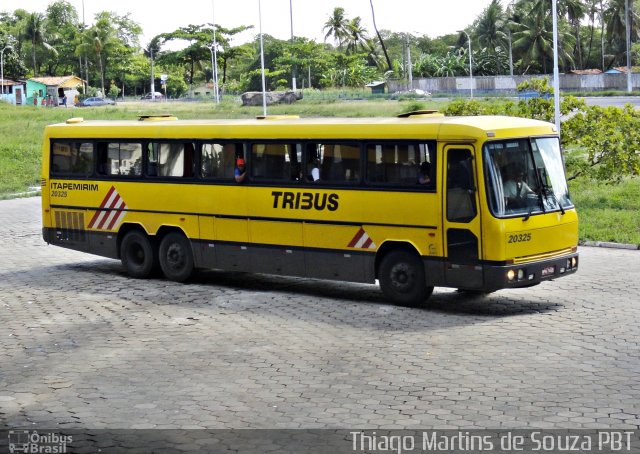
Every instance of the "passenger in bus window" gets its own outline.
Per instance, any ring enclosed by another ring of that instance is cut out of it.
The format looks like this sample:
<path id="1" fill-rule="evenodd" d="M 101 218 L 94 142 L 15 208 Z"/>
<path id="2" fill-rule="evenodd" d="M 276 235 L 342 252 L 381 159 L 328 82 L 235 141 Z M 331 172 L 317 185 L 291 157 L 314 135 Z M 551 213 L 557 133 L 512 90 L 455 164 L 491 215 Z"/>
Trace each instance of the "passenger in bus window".
<path id="1" fill-rule="evenodd" d="M 239 183 L 244 181 L 247 172 L 245 164 L 245 160 L 241 158 L 239 158 L 236 162 L 236 167 L 234 171 L 234 177 L 235 181 Z"/>
<path id="2" fill-rule="evenodd" d="M 312 181 L 316 181 L 320 180 L 320 171 L 318 163 L 316 158 L 313 158 L 309 165 L 310 169 L 309 174 L 309 180 Z"/>
<path id="3" fill-rule="evenodd" d="M 428 185 L 431 183 L 431 179 L 430 175 L 431 171 L 430 165 L 429 163 L 425 161 L 426 162 L 422 162 L 419 169 L 418 174 L 417 181 L 418 179 L 418 184 L 424 185 Z"/>

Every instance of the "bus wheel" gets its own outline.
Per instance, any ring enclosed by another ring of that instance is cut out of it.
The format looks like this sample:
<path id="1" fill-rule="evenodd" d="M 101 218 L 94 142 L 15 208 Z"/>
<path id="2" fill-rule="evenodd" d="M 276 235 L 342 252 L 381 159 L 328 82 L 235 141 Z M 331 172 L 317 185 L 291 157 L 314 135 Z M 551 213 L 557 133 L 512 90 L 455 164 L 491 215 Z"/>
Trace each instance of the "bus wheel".
<path id="1" fill-rule="evenodd" d="M 182 282 L 188 279 L 192 274 L 194 267 L 193 255 L 190 243 L 188 239 L 182 234 L 173 232 L 166 235 L 161 241 L 159 251 L 160 266 L 165 276 L 169 279 L 175 281 Z"/>
<path id="2" fill-rule="evenodd" d="M 156 267 L 157 259 L 153 245 L 147 235 L 137 230 L 134 230 L 127 233 L 123 239 L 121 245 L 121 260 L 125 269 L 130 276 L 136 278 L 147 278 L 152 274 Z"/>
<path id="3" fill-rule="evenodd" d="M 379 280 L 381 288 L 386 297 L 390 299 L 394 303 L 405 306 L 416 306 L 423 303 L 432 293 L 434 287 L 427 287 L 426 282 L 423 264 L 416 255 L 404 250 L 395 250 L 386 255 L 382 260 L 379 270 Z"/>

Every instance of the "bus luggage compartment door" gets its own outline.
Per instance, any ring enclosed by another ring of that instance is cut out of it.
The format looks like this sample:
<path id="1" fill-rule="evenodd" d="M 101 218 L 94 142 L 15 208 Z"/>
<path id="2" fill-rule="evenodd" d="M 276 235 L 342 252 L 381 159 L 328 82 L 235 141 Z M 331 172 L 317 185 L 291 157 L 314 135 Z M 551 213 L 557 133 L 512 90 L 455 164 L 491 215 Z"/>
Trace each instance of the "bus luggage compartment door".
<path id="1" fill-rule="evenodd" d="M 443 193 L 444 197 L 443 224 L 444 243 L 446 247 L 444 266 L 446 285 L 453 287 L 469 289 L 480 289 L 483 284 L 483 273 L 481 264 L 480 221 L 478 206 L 477 176 L 472 147 L 457 145 L 445 148 L 445 177 Z"/>

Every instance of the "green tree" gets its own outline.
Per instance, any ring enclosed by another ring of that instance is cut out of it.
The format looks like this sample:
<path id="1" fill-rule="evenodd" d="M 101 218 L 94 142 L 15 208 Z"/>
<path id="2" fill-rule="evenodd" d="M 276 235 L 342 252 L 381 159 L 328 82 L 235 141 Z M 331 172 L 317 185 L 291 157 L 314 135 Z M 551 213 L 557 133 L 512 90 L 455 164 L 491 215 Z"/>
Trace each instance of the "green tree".
<path id="1" fill-rule="evenodd" d="M 604 19 L 606 22 L 606 29 L 607 41 L 613 57 L 609 65 L 622 65 L 626 63 L 626 0 L 609 0 L 608 5 L 604 12 Z M 629 9 L 632 34 L 632 41 L 638 37 L 637 31 L 637 27 L 640 17 L 633 7 Z"/>
<path id="2" fill-rule="evenodd" d="M 540 69 L 543 74 L 547 73 L 553 59 L 553 40 L 551 10 L 547 9 L 547 3 L 542 0 L 535 0 L 530 10 L 520 9 L 518 15 L 521 22 L 517 25 L 517 30 L 513 35 L 513 49 L 521 54 L 521 60 L 525 74 L 532 67 L 541 65 Z M 562 44 L 559 48 L 559 60 L 566 68 L 573 63 L 572 51 L 575 41 L 573 35 L 559 22 L 558 33 L 558 39 Z"/>
<path id="3" fill-rule="evenodd" d="M 587 6 L 584 0 L 559 0 L 558 5 L 559 14 L 568 16 L 567 17 L 568 22 L 573 29 L 575 41 L 574 52 L 575 53 L 577 66 L 584 69 L 582 54 L 581 37 L 581 21 L 587 12 Z"/>
<path id="4" fill-rule="evenodd" d="M 347 32 L 345 39 L 347 53 L 351 54 L 356 53 L 360 50 L 368 51 L 369 49 L 367 45 L 368 39 L 368 33 L 361 23 L 361 18 L 358 16 L 349 21 L 346 28 Z"/>
<path id="5" fill-rule="evenodd" d="M 73 73 L 75 68 L 78 68 L 78 72 L 81 76 L 79 60 L 76 59 L 75 53 L 80 27 L 77 11 L 67 0 L 59 0 L 52 3 L 47 7 L 46 14 L 47 33 L 50 37 L 50 44 L 57 50 L 57 54 L 50 55 L 45 61 L 47 66 L 47 73 L 52 75 L 61 73 L 66 74 Z"/>
<path id="6" fill-rule="evenodd" d="M 592 106 L 586 107 L 563 123 L 562 132 L 566 137 L 565 141 L 572 145 L 574 151 L 568 155 L 567 166 L 572 172 L 570 178 L 586 176 L 602 180 L 618 181 L 628 175 L 636 176 L 640 175 L 640 145 L 640 114 L 632 105 L 628 104 L 623 108 Z"/>
<path id="7" fill-rule="evenodd" d="M 504 50 L 508 48 L 508 37 L 505 31 L 507 24 L 505 13 L 499 0 L 493 0 L 485 9 L 474 25 L 474 33 L 480 46 L 485 49 L 484 53 L 495 56 L 496 60 L 495 65 L 495 70 L 501 67 L 500 54 L 504 55 Z"/>
<path id="8" fill-rule="evenodd" d="M 27 16 L 23 32 L 23 36 L 31 43 L 32 59 L 34 76 L 38 76 L 38 67 L 36 59 L 36 53 L 39 46 L 44 48 L 51 53 L 56 54 L 56 50 L 49 44 L 45 16 L 41 13 L 32 13 Z"/>
<path id="9" fill-rule="evenodd" d="M 242 26 L 231 28 L 227 28 L 216 25 L 216 40 L 218 47 L 217 55 L 218 57 L 218 64 L 222 66 L 222 79 L 221 83 L 225 84 L 227 80 L 227 73 L 231 62 L 246 54 L 248 48 L 241 46 L 231 46 L 231 41 L 233 40 L 234 36 L 245 31 L 253 28 L 253 26 Z"/>
<path id="10" fill-rule="evenodd" d="M 81 52 L 85 55 L 93 55 L 98 63 L 99 73 L 99 80 L 103 96 L 106 95 L 104 81 L 105 75 L 104 66 L 105 68 L 104 55 L 106 50 L 114 38 L 113 30 L 107 17 L 103 16 L 97 20 L 96 24 L 86 30 L 83 34 L 81 48 Z"/>
<path id="11" fill-rule="evenodd" d="M 325 42 L 329 37 L 333 37 L 334 42 L 337 43 L 338 47 L 342 48 L 343 44 L 348 40 L 349 36 L 348 26 L 349 22 L 345 15 L 345 10 L 341 7 L 334 8 L 332 16 L 325 22 L 323 29 L 325 33 Z"/>

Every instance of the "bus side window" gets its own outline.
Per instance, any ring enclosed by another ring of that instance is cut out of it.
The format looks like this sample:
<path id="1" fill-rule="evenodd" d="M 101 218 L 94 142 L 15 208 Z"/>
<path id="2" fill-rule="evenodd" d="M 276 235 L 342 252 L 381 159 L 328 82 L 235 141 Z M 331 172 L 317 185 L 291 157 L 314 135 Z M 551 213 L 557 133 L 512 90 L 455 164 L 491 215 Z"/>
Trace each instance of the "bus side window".
<path id="1" fill-rule="evenodd" d="M 290 180 L 292 177 L 292 161 L 295 151 L 292 151 L 295 145 L 287 143 L 255 143 L 251 145 L 251 157 L 249 163 L 249 170 L 252 177 L 258 180 L 262 179 L 269 180 Z"/>
<path id="2" fill-rule="evenodd" d="M 194 161 L 193 157 L 194 149 L 193 143 L 189 142 L 184 143 L 176 142 L 158 142 L 150 144 L 148 149 L 147 172 L 147 176 L 174 177 L 192 177 Z"/>
<path id="3" fill-rule="evenodd" d="M 233 178 L 236 159 L 236 151 L 242 149 L 240 144 L 232 143 L 218 143 L 213 142 L 209 143 L 204 143 L 201 148 L 200 170 L 202 178 L 211 179 L 219 178 L 222 179 L 228 179 Z"/>
<path id="4" fill-rule="evenodd" d="M 64 143 L 54 142 L 52 145 L 51 168 L 52 174 L 65 175 L 79 177 L 85 177 L 91 175 L 93 172 L 94 159 L 93 154 L 93 145 L 90 143 L 78 143 L 80 142 Z"/>
<path id="5" fill-rule="evenodd" d="M 321 157 L 320 172 L 321 180 L 336 183 L 359 182 L 361 173 L 360 168 L 360 146 L 352 144 L 325 144 L 318 144 Z"/>
<path id="6" fill-rule="evenodd" d="M 98 166 L 98 173 L 102 175 L 138 176 L 142 174 L 142 146 L 140 143 L 100 142 L 97 144 Z"/>

